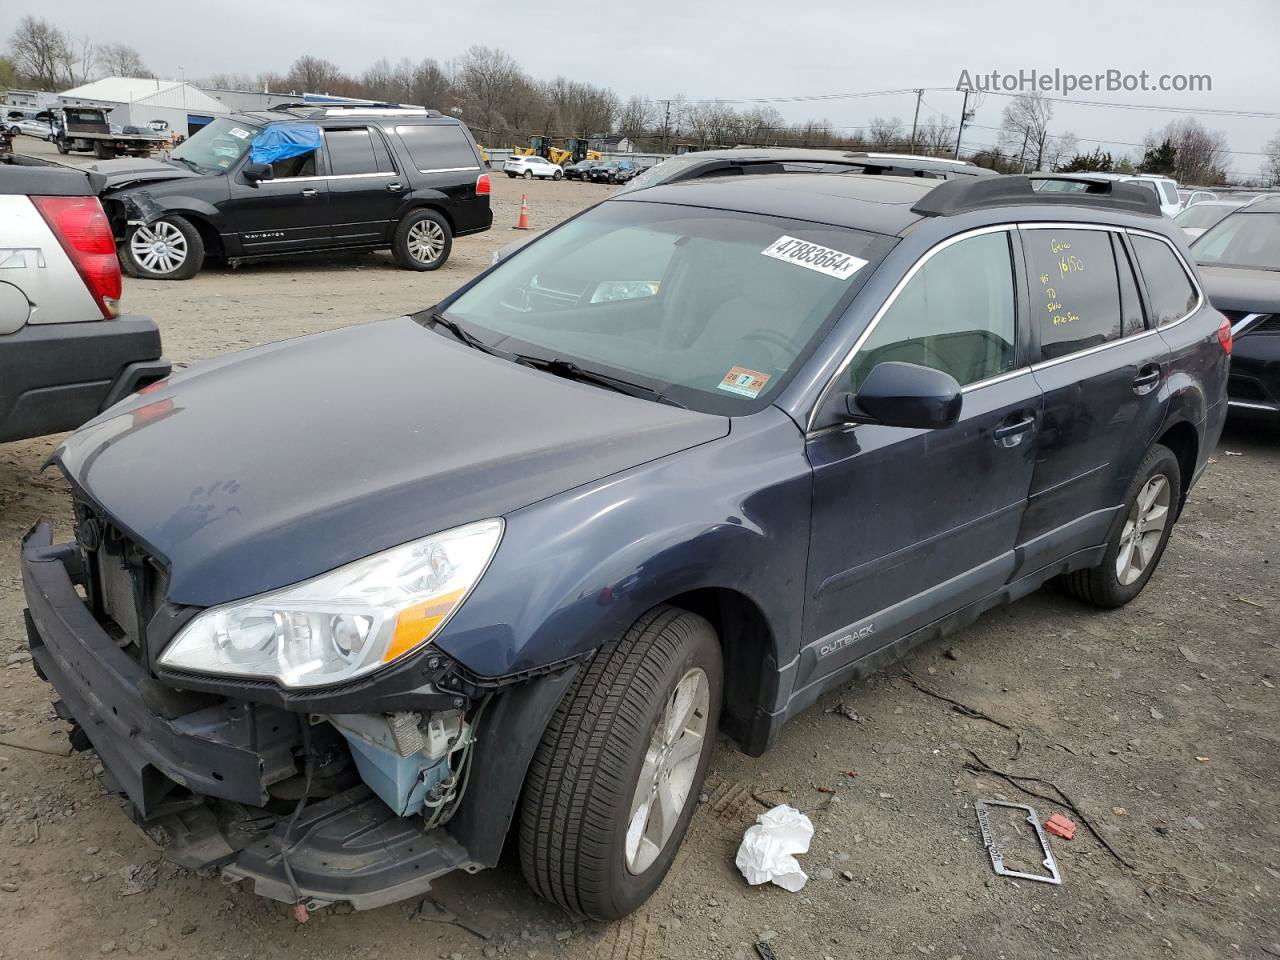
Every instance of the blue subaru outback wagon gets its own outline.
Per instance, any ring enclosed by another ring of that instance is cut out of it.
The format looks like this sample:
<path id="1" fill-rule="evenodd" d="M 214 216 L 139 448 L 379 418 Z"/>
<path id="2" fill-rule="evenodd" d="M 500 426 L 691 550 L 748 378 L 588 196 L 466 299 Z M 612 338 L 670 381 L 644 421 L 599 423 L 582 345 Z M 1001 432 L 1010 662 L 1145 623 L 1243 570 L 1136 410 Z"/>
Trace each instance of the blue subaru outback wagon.
<path id="1" fill-rule="evenodd" d="M 282 902 L 371 907 L 423 892 L 442 873 L 494 866 L 511 834 L 533 889 L 578 915 L 615 919 L 642 904 L 668 871 L 693 813 L 717 734 L 757 756 L 818 696 L 1053 580 L 1095 607 L 1122 606 L 1146 587 L 1223 424 L 1231 327 L 1207 302 L 1178 232 L 1136 187 L 1102 182 L 1076 193 L 1038 192 L 1021 176 L 930 181 L 889 176 L 792 174 L 689 181 L 619 196 L 566 221 L 423 313 L 270 345 L 195 366 L 110 409 L 67 439 L 54 456 L 74 490 L 75 542 L 54 544 L 46 524 L 27 535 L 22 562 L 33 664 L 56 690 L 76 748 L 95 750 L 132 815 L 178 864 L 213 867 Z"/>

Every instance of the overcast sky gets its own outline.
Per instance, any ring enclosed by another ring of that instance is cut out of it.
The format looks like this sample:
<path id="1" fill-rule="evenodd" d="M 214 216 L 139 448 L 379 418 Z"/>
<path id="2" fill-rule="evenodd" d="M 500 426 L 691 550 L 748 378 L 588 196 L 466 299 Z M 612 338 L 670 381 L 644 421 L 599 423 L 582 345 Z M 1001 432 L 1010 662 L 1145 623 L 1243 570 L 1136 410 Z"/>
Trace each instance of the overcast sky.
<path id="1" fill-rule="evenodd" d="M 949 90 L 925 93 L 922 118 L 934 112 L 958 118 L 961 96 L 951 91 L 965 68 L 973 74 L 1055 68 L 1080 74 L 1115 69 L 1131 73 L 1212 75 L 1212 93 L 1076 93 L 1077 98 L 1147 105 L 1271 113 L 1269 119 L 1200 114 L 1202 123 L 1229 136 L 1234 171 L 1256 174 L 1264 159 L 1255 155 L 1280 129 L 1280 0 L 1168 0 L 1164 3 L 1081 0 L 1031 3 L 934 0 L 865 3 L 848 0 L 677 2 L 531 2 L 358 4 L 343 0 L 273 3 L 260 0 L 124 0 L 105 9 L 99 0 L 17 0 L 0 11 L 0 30 L 6 38 L 27 12 L 102 42 L 123 41 L 136 47 L 152 70 L 163 76 L 201 77 L 220 72 L 282 72 L 302 53 L 322 56 L 357 74 L 378 57 L 449 60 L 477 42 L 507 50 L 537 79 L 562 75 L 612 87 L 618 94 L 736 100 L 840 94 L 919 87 L 945 87 Z M 1141 141 L 1148 130 L 1176 118 L 1174 114 L 1058 104 L 1050 130 L 1109 141 Z M 835 126 L 858 126 L 877 115 L 911 119 L 915 97 L 902 96 L 774 104 L 788 120 L 825 117 Z M 1007 97 L 987 95 L 964 142 L 969 146 L 993 143 Z M 1116 154 L 1134 149 L 1118 143 L 1103 143 Z"/>

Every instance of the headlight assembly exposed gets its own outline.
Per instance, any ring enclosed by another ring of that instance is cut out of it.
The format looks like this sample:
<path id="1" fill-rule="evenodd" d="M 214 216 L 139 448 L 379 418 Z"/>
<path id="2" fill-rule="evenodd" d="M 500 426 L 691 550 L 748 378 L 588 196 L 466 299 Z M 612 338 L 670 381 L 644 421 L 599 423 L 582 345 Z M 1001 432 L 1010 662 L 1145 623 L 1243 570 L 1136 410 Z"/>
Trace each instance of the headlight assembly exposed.
<path id="1" fill-rule="evenodd" d="M 163 667 L 206 674 L 273 679 L 290 688 L 330 685 L 367 674 L 423 646 L 446 623 L 484 573 L 500 541 L 504 522 L 494 519 L 473 523 L 398 546 L 281 590 L 203 611 L 165 649 L 158 662 Z"/>

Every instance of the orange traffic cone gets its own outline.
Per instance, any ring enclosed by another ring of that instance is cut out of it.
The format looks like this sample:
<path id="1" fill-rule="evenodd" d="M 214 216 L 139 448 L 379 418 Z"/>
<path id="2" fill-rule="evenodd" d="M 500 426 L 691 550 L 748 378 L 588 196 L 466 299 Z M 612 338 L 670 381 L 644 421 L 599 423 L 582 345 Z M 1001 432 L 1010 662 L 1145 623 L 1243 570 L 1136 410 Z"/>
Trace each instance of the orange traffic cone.
<path id="1" fill-rule="evenodd" d="M 526 195 L 522 194 L 519 214 L 517 222 L 512 229 L 525 230 L 531 229 L 529 221 L 529 215 Z"/>

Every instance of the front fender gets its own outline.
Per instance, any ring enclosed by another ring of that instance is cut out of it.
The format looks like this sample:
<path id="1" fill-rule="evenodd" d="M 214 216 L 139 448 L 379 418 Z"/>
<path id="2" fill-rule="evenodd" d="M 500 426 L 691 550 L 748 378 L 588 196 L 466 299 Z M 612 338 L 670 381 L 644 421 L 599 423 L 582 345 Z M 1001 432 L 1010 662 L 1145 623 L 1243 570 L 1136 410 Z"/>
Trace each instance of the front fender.
<path id="1" fill-rule="evenodd" d="M 436 641 L 445 652 L 482 677 L 498 677 L 555 663 L 587 653 L 623 633 L 645 611 L 690 590 L 727 587 L 747 597 L 762 611 L 776 644 L 776 663 L 785 664 L 795 657 L 800 639 L 810 518 L 810 474 L 801 434 L 789 418 L 773 407 L 747 418 L 734 420 L 730 435 L 581 487 L 509 514 L 503 542 L 479 586 Z"/>
<path id="2" fill-rule="evenodd" d="M 113 225 L 121 231 L 133 222 L 151 223 L 167 215 L 196 215 L 208 221 L 221 232 L 222 213 L 213 204 L 206 200 L 193 196 L 181 194 L 169 195 L 165 194 L 157 195 L 144 187 L 109 195 L 103 198 L 106 203 L 118 205 L 122 218 L 112 218 Z"/>

